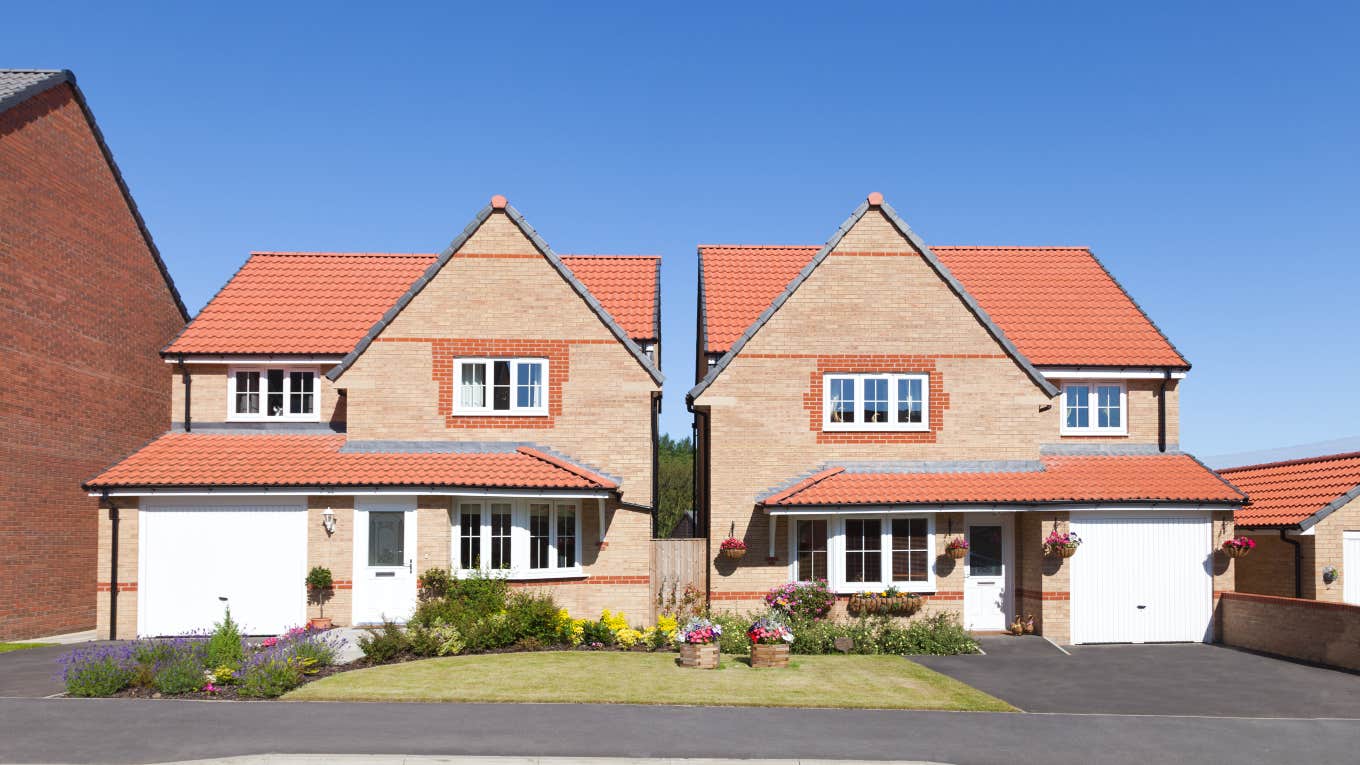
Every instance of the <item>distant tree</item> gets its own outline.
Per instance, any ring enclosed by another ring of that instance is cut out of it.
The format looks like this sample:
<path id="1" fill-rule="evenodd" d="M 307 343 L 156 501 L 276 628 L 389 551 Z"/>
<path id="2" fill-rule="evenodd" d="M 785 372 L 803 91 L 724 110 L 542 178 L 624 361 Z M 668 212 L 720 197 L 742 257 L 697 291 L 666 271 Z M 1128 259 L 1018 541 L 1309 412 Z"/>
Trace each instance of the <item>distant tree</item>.
<path id="1" fill-rule="evenodd" d="M 659 440 L 659 488 L 657 534 L 661 538 L 667 537 L 685 512 L 691 509 L 693 500 L 692 481 L 695 450 L 692 438 L 677 439 L 664 433 Z"/>

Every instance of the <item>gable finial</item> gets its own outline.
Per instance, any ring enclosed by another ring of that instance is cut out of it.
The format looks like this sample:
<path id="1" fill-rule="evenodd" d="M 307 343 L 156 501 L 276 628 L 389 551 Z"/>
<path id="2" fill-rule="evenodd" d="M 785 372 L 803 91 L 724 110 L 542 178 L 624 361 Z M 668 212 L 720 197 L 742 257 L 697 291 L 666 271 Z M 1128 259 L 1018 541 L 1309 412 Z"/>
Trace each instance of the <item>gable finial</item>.
<path id="1" fill-rule="evenodd" d="M 505 196 L 498 194 L 491 197 L 490 204 L 493 209 L 502 210 L 506 208 L 508 202 Z"/>
<path id="2" fill-rule="evenodd" d="M 870 206 L 881 206 L 883 202 L 883 194 L 875 191 L 868 194 L 867 197 L 867 201 Z"/>

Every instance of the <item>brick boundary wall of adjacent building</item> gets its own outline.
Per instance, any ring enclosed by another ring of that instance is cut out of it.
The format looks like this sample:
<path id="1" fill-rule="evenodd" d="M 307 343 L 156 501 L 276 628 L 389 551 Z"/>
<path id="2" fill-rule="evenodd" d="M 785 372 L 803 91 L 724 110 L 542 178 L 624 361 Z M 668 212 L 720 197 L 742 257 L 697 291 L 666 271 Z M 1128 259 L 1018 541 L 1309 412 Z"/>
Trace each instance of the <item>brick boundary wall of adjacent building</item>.
<path id="1" fill-rule="evenodd" d="M 1218 617 L 1222 627 L 1222 641 L 1225 645 L 1360 672 L 1360 606 L 1237 592 L 1222 592 L 1220 596 Z"/>

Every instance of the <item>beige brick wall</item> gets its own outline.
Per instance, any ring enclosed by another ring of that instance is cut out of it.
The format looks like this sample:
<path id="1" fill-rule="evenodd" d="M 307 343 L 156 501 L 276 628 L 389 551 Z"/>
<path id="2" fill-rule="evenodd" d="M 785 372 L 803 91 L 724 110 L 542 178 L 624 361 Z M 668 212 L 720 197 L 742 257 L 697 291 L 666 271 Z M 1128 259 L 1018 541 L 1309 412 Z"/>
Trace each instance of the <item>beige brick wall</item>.
<path id="1" fill-rule="evenodd" d="M 353 546 L 354 542 L 354 496 L 314 496 L 307 499 L 308 516 L 307 525 L 307 569 L 319 566 L 330 569 L 335 586 L 330 597 L 324 604 L 324 615 L 331 618 L 336 625 L 346 626 L 352 623 Z M 322 524 L 323 512 L 329 508 L 336 517 L 334 534 L 327 534 Z M 307 618 L 322 616 L 322 606 L 309 597 Z"/>
<path id="2" fill-rule="evenodd" d="M 1360 671 L 1360 606 L 1241 593 L 1224 594 L 1219 603 L 1219 617 L 1222 623 L 1222 640 L 1227 645 L 1356 671 Z"/>
<path id="3" fill-rule="evenodd" d="M 1127 436 L 1064 436 L 1059 434 L 1063 416 L 1059 398 L 1054 398 L 1054 408 L 1044 414 L 1050 422 L 1049 432 L 1055 436 L 1048 442 L 1133 443 L 1157 443 L 1159 414 L 1158 394 L 1163 383 L 1159 380 L 1130 380 L 1125 382 L 1127 395 Z M 1179 385 L 1181 381 L 1172 379 L 1168 384 L 1166 410 L 1166 441 L 1169 447 L 1179 442 Z M 1054 381 L 1060 388 L 1063 381 Z"/>
<path id="4" fill-rule="evenodd" d="M 137 627 L 138 595 L 136 588 L 139 581 L 138 524 L 139 520 L 138 501 L 134 498 L 114 498 L 119 509 L 118 554 L 118 616 L 115 635 L 119 639 L 135 638 Z M 112 522 L 110 518 L 109 506 L 105 501 L 98 510 L 98 559 L 96 563 L 96 629 L 99 640 L 109 637 L 111 602 L 109 588 L 111 577 Z"/>
<path id="5" fill-rule="evenodd" d="M 228 422 L 229 401 L 227 376 L 230 369 L 238 365 L 196 364 L 187 364 L 191 377 L 191 415 L 195 424 Z M 346 420 L 345 402 L 338 392 L 337 387 L 324 377 L 329 365 L 306 367 L 318 372 L 317 382 L 319 393 L 320 421 L 342 423 Z M 174 365 L 167 365 L 171 390 L 171 421 L 176 423 L 184 421 L 184 388 L 179 368 Z"/>
<path id="6" fill-rule="evenodd" d="M 1360 531 L 1360 497 L 1338 509 L 1317 524 L 1313 536 L 1289 535 L 1301 544 L 1303 577 L 1301 593 L 1303 598 L 1336 603 L 1344 602 L 1345 577 L 1349 575 L 1360 576 L 1360 570 L 1348 573 L 1345 569 L 1343 535 L 1345 531 Z M 1244 592 L 1289 597 L 1294 596 L 1294 548 L 1278 538 L 1274 530 L 1253 534 L 1258 546 L 1246 557 L 1235 562 L 1238 569 L 1237 590 Z M 1334 565 L 1341 575 L 1329 585 L 1323 578 L 1323 568 Z M 1360 566 L 1360 562 L 1352 561 L 1353 565 Z"/>
<path id="7" fill-rule="evenodd" d="M 623 479 L 622 494 L 629 503 L 651 505 L 651 394 L 659 389 L 648 374 L 589 307 L 502 213 L 495 212 L 431 283 L 394 320 L 336 384 L 348 391 L 348 435 L 353 440 L 464 440 L 525 441 L 551 447 Z M 569 375 L 560 392 L 561 413 L 545 425 L 544 418 L 523 418 L 519 427 L 502 417 L 490 419 L 459 417 L 453 425 L 440 400 L 433 345 L 445 341 L 498 342 L 511 349 L 517 341 L 565 342 L 569 347 Z M 520 257 L 485 257 L 510 254 Z"/>

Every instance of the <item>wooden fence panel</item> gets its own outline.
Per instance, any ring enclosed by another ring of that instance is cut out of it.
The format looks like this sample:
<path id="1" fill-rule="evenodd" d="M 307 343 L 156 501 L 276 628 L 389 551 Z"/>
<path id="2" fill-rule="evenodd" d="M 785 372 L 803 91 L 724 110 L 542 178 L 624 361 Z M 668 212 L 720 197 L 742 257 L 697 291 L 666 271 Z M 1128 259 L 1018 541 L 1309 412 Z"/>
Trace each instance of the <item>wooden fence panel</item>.
<path id="1" fill-rule="evenodd" d="M 705 584 L 705 576 L 708 562 L 705 555 L 706 539 L 653 539 L 651 543 L 650 566 L 651 600 L 650 622 L 654 624 L 657 616 L 672 605 L 681 601 L 687 586 L 691 585 L 703 592 Z"/>

